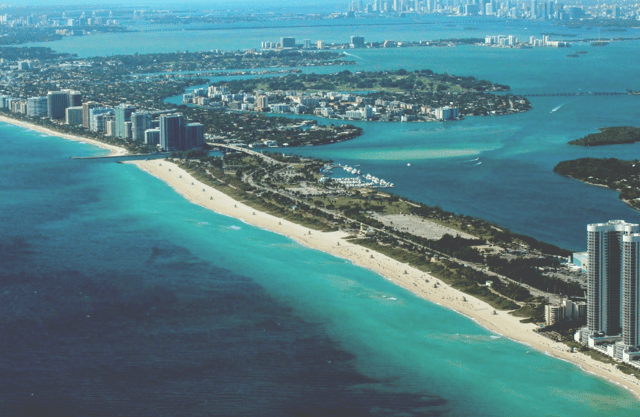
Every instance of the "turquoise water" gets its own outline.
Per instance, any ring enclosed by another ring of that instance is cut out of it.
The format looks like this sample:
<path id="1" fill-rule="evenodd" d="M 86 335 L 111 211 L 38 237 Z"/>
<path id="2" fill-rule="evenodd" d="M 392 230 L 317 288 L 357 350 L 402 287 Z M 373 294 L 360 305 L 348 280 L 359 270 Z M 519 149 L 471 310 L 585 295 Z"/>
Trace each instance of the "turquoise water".
<path id="1" fill-rule="evenodd" d="M 307 415 L 348 415 L 563 416 L 612 413 L 618 416 L 637 415 L 637 401 L 624 390 L 579 371 L 575 366 L 556 360 L 487 331 L 461 315 L 422 300 L 366 270 L 323 253 L 302 247 L 289 239 L 204 210 L 187 202 L 164 184 L 133 167 L 109 162 L 72 160 L 68 157 L 93 154 L 91 147 L 2 125 L 0 131 L 5 151 L 0 157 L 1 247 L 0 290 L 3 338 L 0 342 L 0 398 L 7 415 L 31 415 L 44 408 L 68 415 L 116 415 L 121 412 L 156 416 L 182 414 Z"/>

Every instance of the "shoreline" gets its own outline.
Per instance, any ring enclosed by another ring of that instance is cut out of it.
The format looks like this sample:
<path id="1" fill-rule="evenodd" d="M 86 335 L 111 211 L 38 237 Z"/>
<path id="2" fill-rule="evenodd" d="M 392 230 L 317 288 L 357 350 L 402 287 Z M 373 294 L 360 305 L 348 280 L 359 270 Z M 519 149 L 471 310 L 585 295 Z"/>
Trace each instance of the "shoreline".
<path id="1" fill-rule="evenodd" d="M 618 370 L 615 365 L 599 362 L 579 352 L 571 353 L 566 345 L 551 340 L 535 332 L 536 325 L 520 323 L 520 318 L 510 315 L 505 310 L 493 315 L 494 308 L 479 299 L 455 289 L 426 273 L 374 251 L 344 240 L 349 235 L 345 232 L 325 232 L 310 230 L 305 227 L 254 209 L 199 181 L 175 163 L 164 160 L 130 161 L 125 163 L 134 165 L 143 171 L 161 180 L 190 202 L 222 215 L 229 216 L 261 229 L 287 236 L 303 246 L 330 254 L 376 273 L 385 279 L 411 292 L 415 295 L 442 307 L 447 308 L 467 317 L 486 329 L 511 340 L 531 347 L 539 352 L 576 365 L 583 371 L 607 381 L 627 390 L 640 400 L 640 382 Z M 434 288 L 435 281 L 439 283 L 438 288 Z"/>
<path id="2" fill-rule="evenodd" d="M 312 231 L 305 227 L 254 209 L 199 181 L 175 163 L 164 160 L 138 161 L 123 162 L 132 165 L 162 181 L 192 203 L 222 215 L 234 218 L 253 226 L 285 236 L 308 248 L 321 251 L 342 259 L 348 260 L 355 265 L 366 269 L 428 301 L 467 317 L 488 330 L 518 343 L 529 346 L 539 352 L 576 365 L 583 371 L 612 383 L 628 391 L 640 401 L 640 382 L 616 369 L 614 365 L 599 362 L 579 352 L 570 353 L 566 345 L 551 340 L 534 332 L 536 325 L 520 323 L 519 318 L 502 311 L 494 315 L 494 308 L 482 301 L 453 288 L 424 272 L 374 251 L 344 240 L 349 235 L 345 232 L 330 232 Z M 52 136 L 93 145 L 110 151 L 110 157 L 129 154 L 126 149 L 80 136 L 66 134 L 39 126 L 0 115 L 0 122 L 25 128 Z M 434 288 L 435 281 L 439 283 L 438 288 Z"/>
<path id="3" fill-rule="evenodd" d="M 34 124 L 0 115 L 0 122 L 17 126 L 52 136 L 89 144 L 96 146 L 102 149 L 109 150 L 110 152 L 109 156 L 123 156 L 128 154 L 129 152 L 124 148 L 104 143 L 97 140 L 75 135 L 67 134 L 50 129 Z"/>

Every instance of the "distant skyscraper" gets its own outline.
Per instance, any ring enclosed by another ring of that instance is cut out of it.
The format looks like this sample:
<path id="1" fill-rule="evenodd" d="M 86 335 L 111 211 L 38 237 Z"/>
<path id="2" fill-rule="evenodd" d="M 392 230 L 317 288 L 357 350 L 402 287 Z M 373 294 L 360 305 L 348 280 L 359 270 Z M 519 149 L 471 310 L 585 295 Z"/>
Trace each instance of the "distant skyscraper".
<path id="1" fill-rule="evenodd" d="M 291 37 L 281 37 L 281 41 L 280 44 L 281 48 L 294 48 L 295 46 L 295 38 Z"/>
<path id="2" fill-rule="evenodd" d="M 588 258 L 589 262 L 588 277 L 587 326 L 590 332 L 603 332 L 607 335 L 618 335 L 621 330 L 621 292 L 623 269 L 623 238 L 640 233 L 640 226 L 636 224 L 630 224 L 619 220 L 606 223 L 588 225 Z M 633 241 L 631 241 L 628 248 L 631 254 Z"/>
<path id="3" fill-rule="evenodd" d="M 350 44 L 352 48 L 363 48 L 365 47 L 365 43 L 364 38 L 363 36 L 351 36 L 351 42 Z"/>
<path id="4" fill-rule="evenodd" d="M 531 0 L 531 13 L 530 17 L 534 19 L 537 17 L 537 1 L 535 0 Z"/>
<path id="5" fill-rule="evenodd" d="M 166 151 L 179 150 L 184 149 L 184 119 L 182 114 L 160 115 L 160 144 L 162 149 Z"/>
<path id="6" fill-rule="evenodd" d="M 130 121 L 131 119 L 131 114 L 137 110 L 135 106 L 127 104 L 121 104 L 115 108 L 115 118 L 116 126 L 115 135 L 116 137 L 124 139 L 126 134 L 125 129 L 125 122 Z"/>

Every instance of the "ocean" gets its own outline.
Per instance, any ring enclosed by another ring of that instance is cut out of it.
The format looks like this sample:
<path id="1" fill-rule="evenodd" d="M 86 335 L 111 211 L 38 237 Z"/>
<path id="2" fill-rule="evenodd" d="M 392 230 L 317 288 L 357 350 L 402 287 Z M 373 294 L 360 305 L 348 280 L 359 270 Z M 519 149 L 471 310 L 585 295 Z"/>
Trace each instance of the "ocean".
<path id="1" fill-rule="evenodd" d="M 0 292 L 2 313 L 0 412 L 8 416 L 57 415 L 80 416 L 122 415 L 151 416 L 196 415 L 388 416 L 401 415 L 506 416 L 637 415 L 638 402 L 628 392 L 569 365 L 492 333 L 463 316 L 420 299 L 371 272 L 325 254 L 304 248 L 287 238 L 255 228 L 188 203 L 166 185 L 131 166 L 102 161 L 70 160 L 71 156 L 101 154 L 96 148 L 1 124 L 0 229 Z M 578 97 L 531 97 L 534 110 L 517 116 L 473 118 L 448 124 L 363 124 L 366 133 L 358 139 L 331 146 L 285 150 L 360 165 L 361 169 L 395 183 L 399 194 L 450 210 L 491 220 L 503 226 L 576 250 L 586 247 L 585 223 L 619 218 L 640 222 L 640 216 L 618 200 L 615 192 L 555 176 L 551 170 L 557 161 L 583 156 L 636 157 L 637 144 L 592 149 L 572 148 L 565 143 L 605 125 L 636 124 L 639 96 L 582 96 Z M 357 51 L 358 64 L 350 69 L 430 69 L 510 84 L 516 93 L 638 90 L 638 66 L 627 64 L 640 45 L 635 41 L 594 48 L 578 60 L 566 58 L 567 50 L 505 50 L 468 47 Z M 130 34 L 110 43 L 112 35 L 68 39 L 45 46 L 88 55 L 161 51 L 174 47 L 160 35 Z M 172 39 L 191 50 L 206 48 L 236 49 L 263 38 L 270 29 L 246 29 L 213 43 L 189 33 L 171 33 Z M 417 33 L 414 25 L 404 30 L 405 37 L 446 35 L 468 23 L 451 27 L 441 21 L 439 29 Z M 352 28 L 323 29 L 323 36 L 342 39 Z M 484 25 L 477 32 L 506 31 L 514 24 Z M 550 26 L 533 22 L 524 34 L 541 32 Z M 299 32 L 291 27 L 282 36 Z"/>

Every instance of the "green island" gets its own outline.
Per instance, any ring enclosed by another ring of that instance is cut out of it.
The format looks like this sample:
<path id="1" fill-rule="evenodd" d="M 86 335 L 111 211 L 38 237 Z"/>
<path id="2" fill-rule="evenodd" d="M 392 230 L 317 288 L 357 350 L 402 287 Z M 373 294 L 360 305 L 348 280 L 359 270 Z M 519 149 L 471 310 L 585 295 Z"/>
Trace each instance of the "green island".
<path id="1" fill-rule="evenodd" d="M 584 290 L 579 283 L 556 277 L 560 267 L 560 259 L 569 255 L 569 251 L 512 232 L 483 220 L 453 213 L 405 199 L 373 187 L 355 189 L 345 188 L 338 182 L 324 179 L 320 171 L 331 165 L 331 161 L 274 153 L 257 154 L 242 150 L 222 156 L 210 156 L 205 151 L 172 152 L 170 159 L 192 174 L 200 181 L 251 207 L 315 230 L 330 231 L 343 230 L 350 234 L 350 241 L 415 267 L 464 292 L 482 299 L 497 309 L 510 311 L 525 321 L 539 322 L 544 320 L 544 307 L 548 290 L 571 296 L 583 296 Z"/>
<path id="2" fill-rule="evenodd" d="M 582 158 L 577 160 L 563 161 L 554 167 L 554 172 L 583 182 L 595 185 L 604 186 L 621 192 L 619 198 L 635 209 L 640 210 L 640 166 L 640 161 L 636 160 L 629 161 L 612 158 Z"/>
<path id="3" fill-rule="evenodd" d="M 237 110 L 233 101 L 225 100 L 225 95 L 242 93 L 266 97 L 269 104 L 256 103 L 255 110 L 285 113 L 290 111 L 300 114 L 312 114 L 329 118 L 389 121 L 400 119 L 404 121 L 418 120 L 423 121 L 456 119 L 463 116 L 502 115 L 523 112 L 531 108 L 530 102 L 525 97 L 508 94 L 492 94 L 508 92 L 510 87 L 475 78 L 435 73 L 428 69 L 409 71 L 401 69 L 396 71 L 364 71 L 353 73 L 347 70 L 332 74 L 296 74 L 278 77 L 223 81 L 211 84 L 215 92 L 209 94 L 210 103 Z M 443 115 L 437 111 L 441 109 L 455 108 L 455 113 Z"/>
<path id="4" fill-rule="evenodd" d="M 598 133 L 590 134 L 582 138 L 568 142 L 570 145 L 585 146 L 595 146 L 621 144 L 630 144 L 640 141 L 640 128 L 624 126 L 625 127 L 610 127 L 600 128 Z"/>

